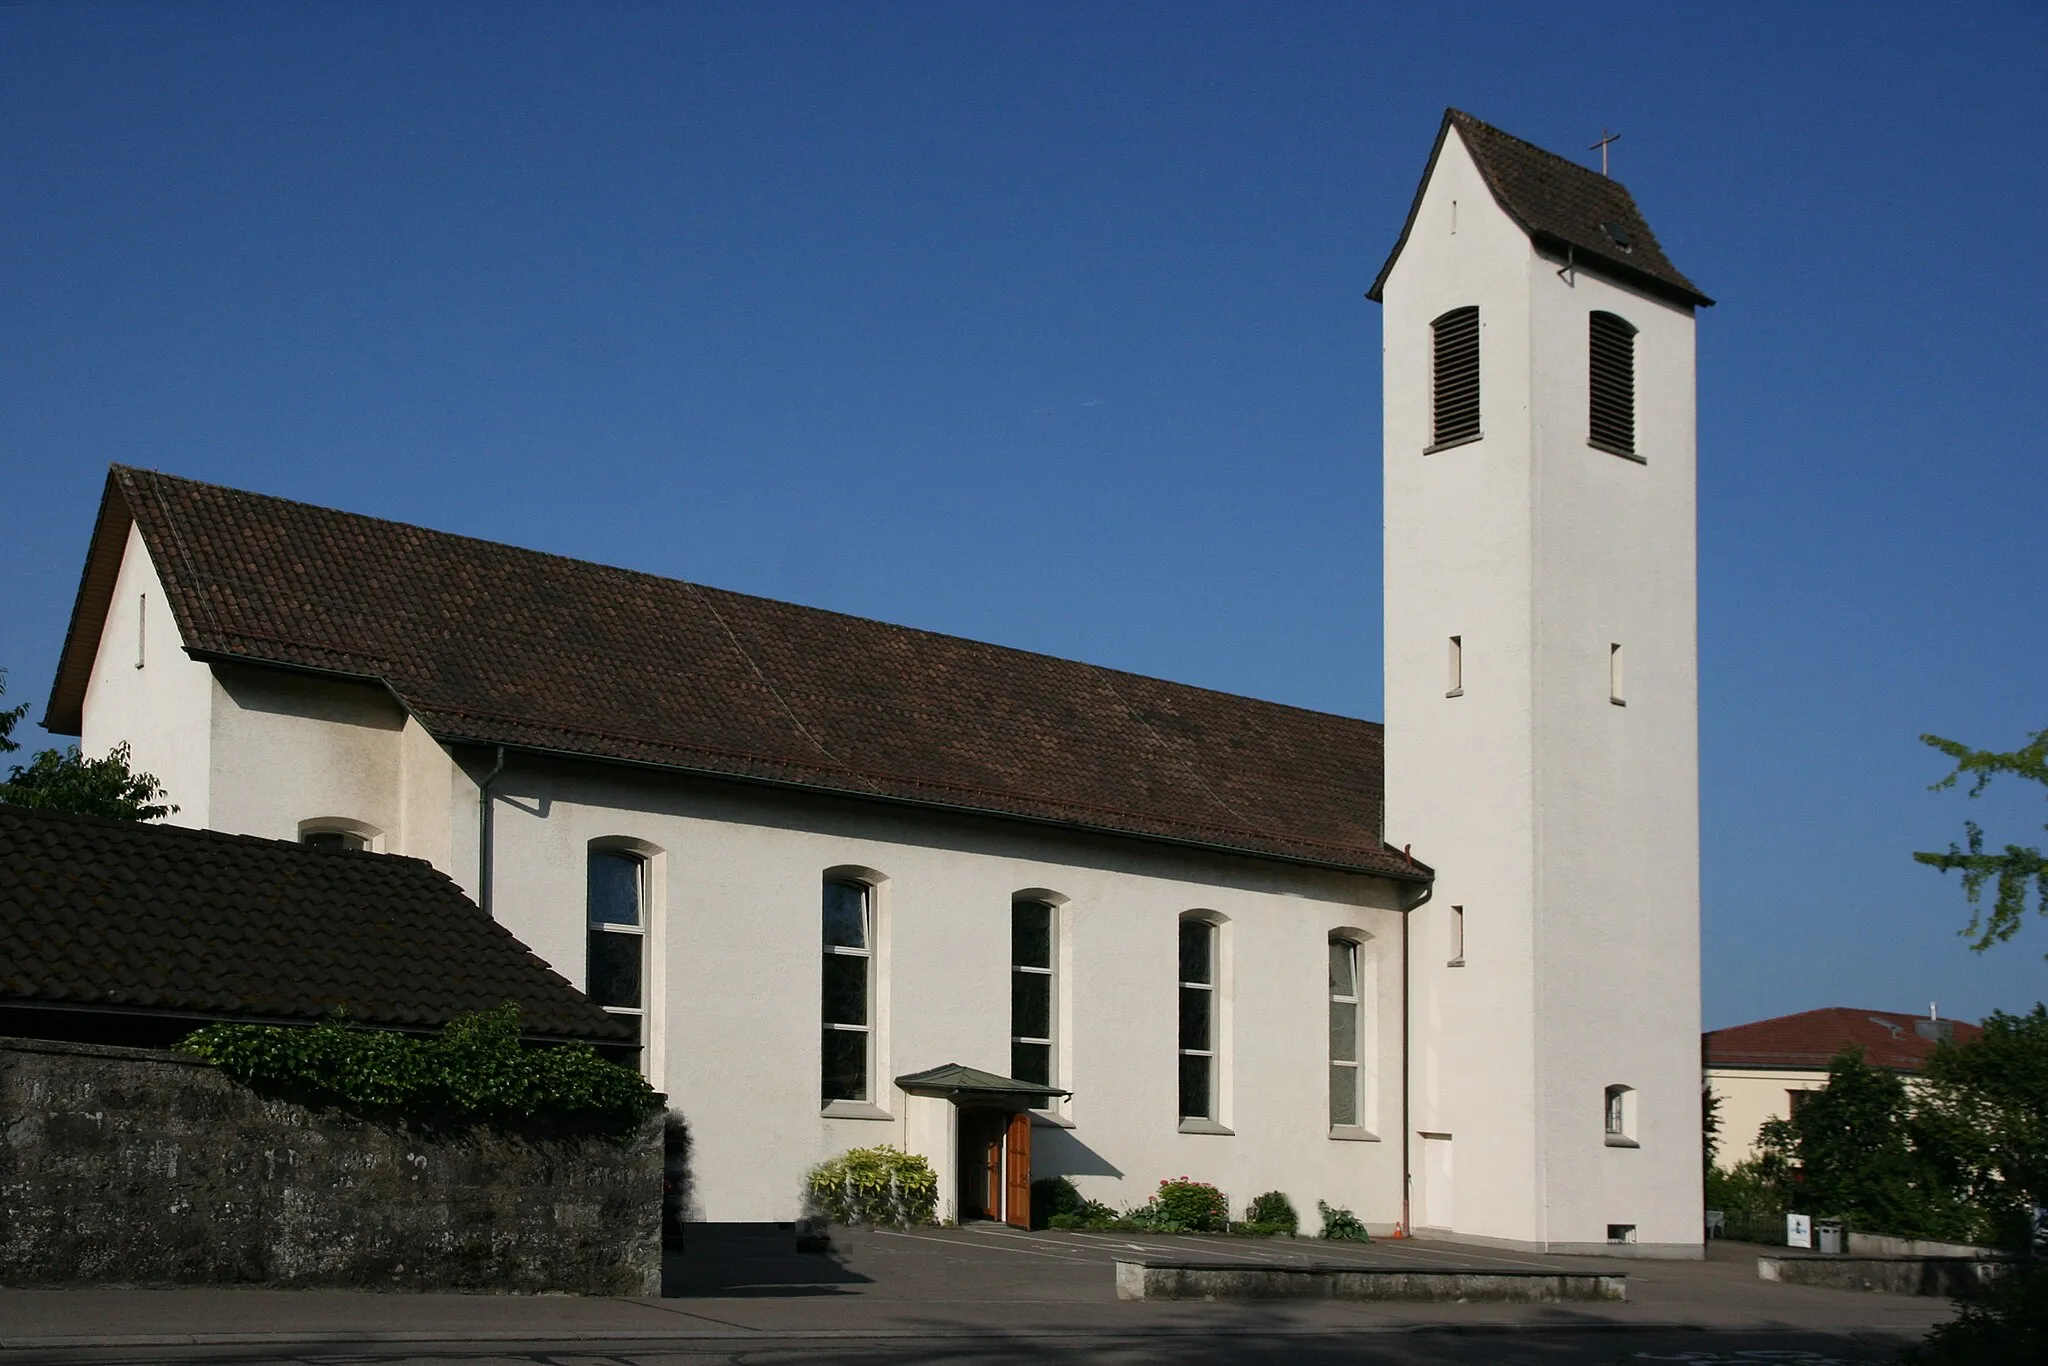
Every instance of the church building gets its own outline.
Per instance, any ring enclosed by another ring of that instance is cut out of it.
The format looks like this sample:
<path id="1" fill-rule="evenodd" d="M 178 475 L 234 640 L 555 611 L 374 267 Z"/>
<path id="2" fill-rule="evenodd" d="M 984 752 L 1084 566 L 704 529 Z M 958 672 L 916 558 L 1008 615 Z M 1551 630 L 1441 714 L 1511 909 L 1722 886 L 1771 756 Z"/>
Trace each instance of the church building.
<path id="1" fill-rule="evenodd" d="M 1212 1181 L 1240 1208 L 1262 1191 L 1350 1208 L 1373 1228 L 1537 1250 L 1701 1255 L 1693 313 L 1710 302 L 1669 261 L 1621 184 L 1452 110 L 1372 297 L 1384 311 L 1385 726 L 117 466 L 110 473 L 44 724 L 98 754 L 124 741 L 180 807 L 175 824 L 324 846 L 335 858 L 415 857 L 448 874 L 498 922 L 632 1032 L 636 1062 L 691 1125 L 697 1219 L 791 1220 L 808 1167 L 844 1149 L 891 1142 L 931 1160 L 945 1218 L 1025 1220 L 1031 1179 L 1059 1175 L 1111 1205 L 1142 1203 L 1166 1176 Z"/>

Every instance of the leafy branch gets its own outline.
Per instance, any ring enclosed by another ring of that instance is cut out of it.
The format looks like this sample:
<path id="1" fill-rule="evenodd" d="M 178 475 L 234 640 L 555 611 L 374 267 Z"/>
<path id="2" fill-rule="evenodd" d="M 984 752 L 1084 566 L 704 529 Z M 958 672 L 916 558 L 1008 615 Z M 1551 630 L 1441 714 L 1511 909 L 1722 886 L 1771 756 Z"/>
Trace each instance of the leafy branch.
<path id="1" fill-rule="evenodd" d="M 2000 851 L 1987 851 L 1984 831 L 1975 821 L 1965 820 L 1966 847 L 1952 843 L 1946 852 L 1915 852 L 1914 860 L 1943 872 L 1958 871 L 1973 917 L 1961 934 L 1973 940 L 1971 947 L 1978 952 L 2013 938 L 2023 923 L 2031 893 L 2035 911 L 2048 915 L 2048 857 L 2038 848 L 2008 843 Z M 1938 791 L 1955 787 L 1967 775 L 1971 780 L 1967 795 L 1974 800 L 1998 776 L 2011 776 L 2048 787 L 2048 729 L 2033 733 L 2028 744 L 2012 752 L 1978 750 L 1935 735 L 1921 735 L 1922 742 L 1948 756 L 1957 766 L 1929 789 Z M 1988 912 L 1983 904 L 1986 886 L 1995 888 Z"/>

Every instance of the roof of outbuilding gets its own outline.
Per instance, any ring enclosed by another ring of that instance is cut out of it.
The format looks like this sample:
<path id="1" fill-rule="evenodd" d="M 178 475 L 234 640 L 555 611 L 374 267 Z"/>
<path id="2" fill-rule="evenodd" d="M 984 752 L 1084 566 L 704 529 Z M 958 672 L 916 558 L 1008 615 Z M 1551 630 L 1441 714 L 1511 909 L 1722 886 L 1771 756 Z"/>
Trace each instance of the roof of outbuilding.
<path id="1" fill-rule="evenodd" d="M 1377 301 L 1409 235 L 1446 136 L 1455 127 L 1499 205 L 1539 249 L 1656 294 L 1691 306 L 1714 303 L 1670 262 L 1626 187 L 1616 180 L 1515 137 L 1460 110 L 1448 109 L 1401 235 L 1367 295 Z"/>
<path id="2" fill-rule="evenodd" d="M 1961 1044 L 1977 1037 L 1982 1030 L 1975 1024 L 1891 1012 L 1829 1007 L 1706 1032 L 1702 1036 L 1703 1057 L 1708 1067 L 1826 1069 L 1833 1058 L 1849 1047 L 1862 1047 L 1866 1063 L 1902 1071 L 1920 1071 L 1945 1034 Z"/>
<path id="3" fill-rule="evenodd" d="M 44 725 L 74 734 L 131 518 L 146 542 L 187 648 L 201 658 L 246 660 L 382 681 L 436 739 L 593 757 L 1087 829 L 1420 881 L 1431 872 L 1381 840 L 1382 732 L 1380 725 L 119 466 L 112 470 Z"/>
<path id="4" fill-rule="evenodd" d="M 289 1022 L 317 1020 L 340 1008 L 356 1023 L 397 1028 L 436 1028 L 456 1016 L 515 1002 L 529 1037 L 628 1042 L 632 1031 L 602 1011 L 473 904 L 451 880 L 421 860 L 372 853 L 331 851 L 251 837 L 0 805 L 0 1004 L 158 1012 L 203 1018 Z"/>

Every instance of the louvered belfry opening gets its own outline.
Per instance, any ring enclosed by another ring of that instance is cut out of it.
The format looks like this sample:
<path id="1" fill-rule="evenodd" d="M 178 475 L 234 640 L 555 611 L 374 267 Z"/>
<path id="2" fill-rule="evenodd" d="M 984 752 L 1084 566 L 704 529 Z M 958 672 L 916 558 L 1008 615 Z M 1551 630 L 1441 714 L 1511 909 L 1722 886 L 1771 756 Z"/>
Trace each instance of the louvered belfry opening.
<path id="1" fill-rule="evenodd" d="M 1635 455 L 1634 375 L 1633 346 L 1636 329 L 1623 319 L 1611 313 L 1597 311 L 1590 314 L 1589 337 L 1590 445 L 1616 454 Z"/>
<path id="2" fill-rule="evenodd" d="M 1438 447 L 1479 437 L 1480 433 L 1479 310 L 1475 305 L 1449 311 L 1434 321 L 1432 364 L 1432 447 Z"/>

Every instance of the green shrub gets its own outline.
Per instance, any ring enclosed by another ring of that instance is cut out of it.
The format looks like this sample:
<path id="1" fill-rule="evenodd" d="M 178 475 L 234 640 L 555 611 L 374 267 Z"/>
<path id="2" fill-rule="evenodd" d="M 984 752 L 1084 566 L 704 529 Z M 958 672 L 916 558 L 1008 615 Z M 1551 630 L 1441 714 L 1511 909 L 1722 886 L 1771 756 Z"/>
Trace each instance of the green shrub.
<path id="1" fill-rule="evenodd" d="M 558 1125 L 615 1133 L 627 1131 L 660 1109 L 660 1097 L 637 1071 L 603 1060 L 586 1044 L 531 1048 L 520 1041 L 518 1006 L 509 1003 L 450 1021 L 437 1036 L 421 1037 L 349 1026 L 341 1016 L 311 1027 L 217 1024 L 200 1029 L 182 1040 L 180 1050 L 211 1064 L 242 1084 L 312 1104 L 329 1105 L 374 1117 L 430 1123 L 517 1125 Z"/>
<path id="2" fill-rule="evenodd" d="M 1142 1226 L 1158 1232 L 1224 1232 L 1230 1223 L 1227 1199 L 1217 1187 L 1185 1177 L 1162 1180 L 1158 1190 L 1147 1205 L 1132 1213 L 1132 1218 L 1144 1220 Z"/>
<path id="3" fill-rule="evenodd" d="M 1088 1203 L 1069 1179 L 1062 1175 L 1033 1181 L 1031 1188 L 1031 1204 L 1032 1224 L 1034 1228 L 1054 1227 L 1050 1221 L 1057 1216 L 1071 1216 L 1079 1214 Z"/>
<path id="4" fill-rule="evenodd" d="M 1704 1203 L 1707 1209 L 1721 1210 L 1723 1217 L 1722 1237 L 1736 1241 L 1783 1245 L 1785 1232 L 1786 1192 L 1792 1182 L 1781 1158 L 1767 1152 L 1763 1157 L 1749 1159 L 1728 1170 L 1710 1169 L 1705 1176 Z"/>
<path id="5" fill-rule="evenodd" d="M 1078 1210 L 1070 1213 L 1055 1213 L 1048 1218 L 1047 1226 L 1054 1229 L 1075 1230 L 1107 1230 L 1130 1227 L 1125 1218 L 1105 1203 L 1093 1200 L 1084 1200 Z"/>
<path id="6" fill-rule="evenodd" d="M 1955 1319 L 1935 1327 L 1921 1345 L 1907 1350 L 1900 1359 L 1915 1366 L 2035 1366 L 2048 1359 L 2048 1260 L 2035 1259 L 2017 1264 L 1977 1295 L 1958 1301 L 1960 1312 Z"/>
<path id="7" fill-rule="evenodd" d="M 1364 1225 L 1348 1208 L 1332 1206 L 1318 1199 L 1317 1205 L 1322 1221 L 1320 1236 L 1328 1240 L 1363 1242 L 1372 1241 Z"/>
<path id="8" fill-rule="evenodd" d="M 934 1224 L 938 1198 L 937 1177 L 924 1157 L 904 1152 L 887 1144 L 871 1148 L 851 1149 L 812 1168 L 805 1179 L 809 1206 L 818 1214 L 839 1224 L 898 1227 Z"/>
<path id="9" fill-rule="evenodd" d="M 1263 1226 L 1275 1233 L 1295 1234 L 1298 1230 L 1298 1216 L 1287 1194 L 1272 1190 L 1257 1197 L 1247 1207 L 1244 1224 Z"/>

